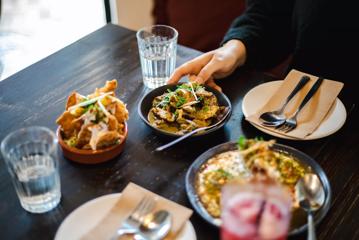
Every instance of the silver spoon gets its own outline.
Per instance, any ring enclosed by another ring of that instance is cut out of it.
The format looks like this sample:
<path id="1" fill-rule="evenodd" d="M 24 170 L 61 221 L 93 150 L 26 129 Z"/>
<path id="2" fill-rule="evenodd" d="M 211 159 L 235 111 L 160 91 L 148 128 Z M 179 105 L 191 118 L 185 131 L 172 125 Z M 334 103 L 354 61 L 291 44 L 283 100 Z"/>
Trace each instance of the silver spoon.
<path id="1" fill-rule="evenodd" d="M 294 89 L 287 98 L 285 102 L 280 109 L 274 111 L 262 113 L 259 118 L 262 122 L 263 125 L 271 127 L 275 127 L 280 125 L 284 123 L 286 119 L 286 117 L 283 113 L 285 108 L 290 101 L 306 84 L 310 79 L 310 77 L 305 75 L 304 75 Z"/>
<path id="2" fill-rule="evenodd" d="M 138 240 L 158 240 L 162 239 L 167 235 L 170 230 L 172 224 L 171 219 L 171 215 L 168 211 L 162 210 L 161 210 L 154 213 L 148 215 L 144 218 L 142 223 L 139 227 L 139 231 L 135 235 L 135 239 Z"/>
<path id="3" fill-rule="evenodd" d="M 319 209 L 324 203 L 325 197 L 325 193 L 321 182 L 316 174 L 305 174 L 303 178 L 298 181 L 295 187 L 295 191 L 297 199 L 301 208 L 307 212 L 308 218 L 308 233 L 307 240 L 316 240 L 315 227 L 313 217 L 313 212 Z"/>
<path id="4" fill-rule="evenodd" d="M 231 112 L 229 107 L 227 107 L 224 111 L 224 113 L 217 122 L 209 126 L 205 127 L 198 128 L 188 133 L 187 133 L 180 137 L 170 142 L 155 149 L 155 151 L 161 151 L 191 136 L 198 132 L 208 130 L 213 128 L 219 125 L 226 119 L 230 112 Z"/>

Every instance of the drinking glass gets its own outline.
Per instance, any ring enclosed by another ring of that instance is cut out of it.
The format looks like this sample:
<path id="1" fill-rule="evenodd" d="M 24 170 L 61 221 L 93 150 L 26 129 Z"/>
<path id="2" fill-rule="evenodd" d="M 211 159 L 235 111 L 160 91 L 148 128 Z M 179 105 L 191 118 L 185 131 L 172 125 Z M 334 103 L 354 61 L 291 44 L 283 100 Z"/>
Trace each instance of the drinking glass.
<path id="1" fill-rule="evenodd" d="M 288 231 L 291 215 L 291 197 L 288 191 L 281 186 L 276 184 L 270 184 L 259 182 L 254 183 L 238 184 L 235 183 L 223 186 L 222 190 L 221 205 L 221 217 L 222 221 L 221 230 L 221 240 L 246 240 L 250 239 L 263 240 L 282 240 L 286 239 Z"/>
<path id="2" fill-rule="evenodd" d="M 178 34 L 177 30 L 169 26 L 161 25 L 154 25 L 152 26 L 144 27 L 136 33 L 138 45 L 141 65 L 144 85 L 152 89 L 166 84 L 167 81 L 175 69 L 176 58 L 177 40 Z"/>
<path id="3" fill-rule="evenodd" d="M 57 141 L 54 133 L 50 130 L 44 127 L 36 126 L 16 130 L 5 137 L 1 144 L 1 151 L 12 179 L 13 184 L 17 193 L 21 206 L 26 210 L 33 213 L 41 213 L 46 212 L 56 207 L 60 201 L 61 195 L 57 151 Z"/>

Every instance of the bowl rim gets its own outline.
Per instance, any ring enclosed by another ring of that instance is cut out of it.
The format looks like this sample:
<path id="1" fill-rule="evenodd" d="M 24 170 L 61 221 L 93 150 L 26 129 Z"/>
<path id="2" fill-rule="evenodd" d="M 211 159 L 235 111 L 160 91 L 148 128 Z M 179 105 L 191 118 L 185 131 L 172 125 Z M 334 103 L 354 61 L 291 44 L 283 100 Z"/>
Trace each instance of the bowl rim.
<path id="1" fill-rule="evenodd" d="M 184 84 L 186 82 L 180 82 L 176 84 L 167 84 L 151 90 L 151 91 L 147 92 L 144 96 L 142 96 L 138 104 L 137 109 L 138 114 L 144 123 L 152 129 L 162 134 L 172 137 L 180 137 L 184 135 L 185 134 L 177 134 L 165 131 L 161 129 L 157 128 L 150 124 L 150 123 L 147 118 L 147 116 L 143 116 L 141 108 L 144 100 L 149 95 L 154 92 L 159 90 L 159 88 L 166 88 L 173 87 Z M 232 104 L 228 97 L 224 93 L 217 90 L 207 85 L 203 86 L 208 89 L 212 92 L 214 92 L 222 96 L 227 103 L 228 105 L 229 111 L 230 111 L 228 115 L 221 124 L 216 127 L 204 132 L 200 132 L 189 137 L 191 137 L 192 138 L 202 136 L 210 133 L 219 129 L 225 125 L 230 118 L 232 114 Z"/>
<path id="2" fill-rule="evenodd" d="M 120 147 L 125 143 L 125 139 L 127 138 L 128 134 L 128 127 L 127 122 L 124 122 L 124 126 L 125 132 L 124 137 L 121 143 L 102 149 L 97 150 L 85 149 L 80 149 L 73 147 L 68 146 L 64 141 L 61 134 L 61 126 L 58 126 L 57 131 L 56 129 L 56 134 L 58 141 L 59 145 L 63 148 L 70 152 L 81 155 L 99 155 L 103 153 L 111 151 Z"/>

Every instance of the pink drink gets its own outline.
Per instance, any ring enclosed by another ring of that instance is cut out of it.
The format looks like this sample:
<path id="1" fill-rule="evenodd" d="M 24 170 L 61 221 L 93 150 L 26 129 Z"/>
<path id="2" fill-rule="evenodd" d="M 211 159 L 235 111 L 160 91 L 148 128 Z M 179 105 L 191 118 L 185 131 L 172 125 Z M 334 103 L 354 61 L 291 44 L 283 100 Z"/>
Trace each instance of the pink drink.
<path id="1" fill-rule="evenodd" d="M 288 192 L 281 187 L 277 185 L 265 183 L 252 183 L 244 185 L 232 184 L 224 186 L 222 190 L 222 215 L 221 240 L 279 240 L 286 239 L 290 220 L 291 202 L 291 198 Z"/>

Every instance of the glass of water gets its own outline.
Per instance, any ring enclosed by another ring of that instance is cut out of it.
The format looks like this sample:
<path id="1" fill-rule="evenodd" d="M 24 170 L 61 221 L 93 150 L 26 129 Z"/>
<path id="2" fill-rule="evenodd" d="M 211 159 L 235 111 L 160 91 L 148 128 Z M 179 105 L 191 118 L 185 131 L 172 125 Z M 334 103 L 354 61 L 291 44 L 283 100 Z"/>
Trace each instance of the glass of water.
<path id="1" fill-rule="evenodd" d="M 152 89 L 166 84 L 166 82 L 169 78 L 173 72 L 175 68 L 176 57 L 177 41 L 178 34 L 177 30 L 169 26 L 161 25 L 155 25 L 147 27 L 140 29 L 137 33 L 137 39 L 139 51 L 142 70 L 143 79 L 145 86 Z"/>
<path id="2" fill-rule="evenodd" d="M 57 141 L 54 133 L 50 130 L 44 127 L 33 126 L 31 127 L 20 129 L 7 135 L 1 144 L 1 151 L 11 177 L 22 207 L 26 210 L 33 213 L 41 213 L 46 212 L 56 207 L 60 201 L 61 195 L 57 151 Z"/>

